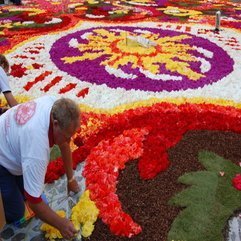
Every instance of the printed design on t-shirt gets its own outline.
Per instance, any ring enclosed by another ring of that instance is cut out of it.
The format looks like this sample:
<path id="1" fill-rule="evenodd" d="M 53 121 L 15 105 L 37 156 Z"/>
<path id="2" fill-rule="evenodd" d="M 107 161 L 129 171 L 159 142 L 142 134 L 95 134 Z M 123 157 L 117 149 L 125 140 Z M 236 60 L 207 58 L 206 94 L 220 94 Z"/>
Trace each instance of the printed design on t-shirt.
<path id="1" fill-rule="evenodd" d="M 17 123 L 17 124 L 22 125 L 26 124 L 30 118 L 34 115 L 36 107 L 36 103 L 33 101 L 27 103 L 19 105 L 16 111 L 15 115 L 15 119 Z"/>

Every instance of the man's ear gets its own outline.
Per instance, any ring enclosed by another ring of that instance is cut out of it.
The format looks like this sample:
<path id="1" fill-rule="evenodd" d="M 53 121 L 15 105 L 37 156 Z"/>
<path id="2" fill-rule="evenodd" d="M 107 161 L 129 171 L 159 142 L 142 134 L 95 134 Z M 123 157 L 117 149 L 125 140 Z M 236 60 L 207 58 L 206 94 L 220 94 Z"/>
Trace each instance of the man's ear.
<path id="1" fill-rule="evenodd" d="M 53 125 L 56 126 L 58 125 L 58 120 L 54 119 L 53 120 Z"/>
<path id="2" fill-rule="evenodd" d="M 58 120 L 54 119 L 54 117 L 52 113 L 51 114 L 51 121 L 53 126 L 59 125 L 58 124 Z"/>

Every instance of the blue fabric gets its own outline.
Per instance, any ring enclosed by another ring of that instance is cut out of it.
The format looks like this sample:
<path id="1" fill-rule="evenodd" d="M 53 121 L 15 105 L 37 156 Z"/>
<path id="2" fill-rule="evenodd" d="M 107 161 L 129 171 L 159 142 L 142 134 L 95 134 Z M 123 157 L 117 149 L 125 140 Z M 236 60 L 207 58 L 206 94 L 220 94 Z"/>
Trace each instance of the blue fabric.
<path id="1" fill-rule="evenodd" d="M 21 5 L 21 0 L 12 0 L 10 1 L 17 5 Z"/>
<path id="2" fill-rule="evenodd" d="M 11 0 L 9 1 L 17 5 L 21 5 L 21 0 Z"/>
<path id="3" fill-rule="evenodd" d="M 24 200 L 23 176 L 15 176 L 13 175 L 6 169 L 0 165 L 0 188 L 2 196 L 6 220 L 8 222 L 13 222 L 18 220 L 23 217 L 25 209 Z"/>

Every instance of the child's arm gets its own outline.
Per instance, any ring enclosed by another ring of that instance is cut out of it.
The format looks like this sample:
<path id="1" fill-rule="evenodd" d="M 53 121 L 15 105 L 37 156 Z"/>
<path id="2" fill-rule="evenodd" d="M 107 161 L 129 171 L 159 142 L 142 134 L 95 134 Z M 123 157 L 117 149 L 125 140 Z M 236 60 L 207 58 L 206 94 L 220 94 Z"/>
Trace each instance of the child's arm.
<path id="1" fill-rule="evenodd" d="M 18 104 L 18 103 L 10 91 L 9 92 L 5 92 L 3 93 L 9 106 L 12 107 Z"/>
<path id="2" fill-rule="evenodd" d="M 4 69 L 0 66 L 0 89 L 1 91 L 4 95 L 7 102 L 10 107 L 12 107 L 18 104 L 18 103 L 14 97 L 11 92 L 11 89 L 9 85 L 8 77 Z"/>

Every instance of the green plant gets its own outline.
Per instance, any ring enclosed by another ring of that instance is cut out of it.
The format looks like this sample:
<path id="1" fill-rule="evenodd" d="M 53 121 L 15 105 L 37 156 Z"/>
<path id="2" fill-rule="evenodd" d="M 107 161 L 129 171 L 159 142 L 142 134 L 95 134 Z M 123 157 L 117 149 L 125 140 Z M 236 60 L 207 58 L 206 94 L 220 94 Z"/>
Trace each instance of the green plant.
<path id="1" fill-rule="evenodd" d="M 241 192 L 235 189 L 232 185 L 232 179 L 236 174 L 241 172 L 241 168 L 231 162 L 213 153 L 204 151 L 199 153 L 199 160 L 206 169 L 206 171 L 199 171 L 185 174 L 178 179 L 179 182 L 191 186 L 174 196 L 169 203 L 173 205 L 179 206 L 184 208 L 174 221 L 169 232 L 168 237 L 168 241 L 176 240 L 195 241 L 199 241 L 203 240 L 208 241 L 220 241 L 225 240 L 222 233 L 227 221 L 234 211 L 241 208 Z"/>

